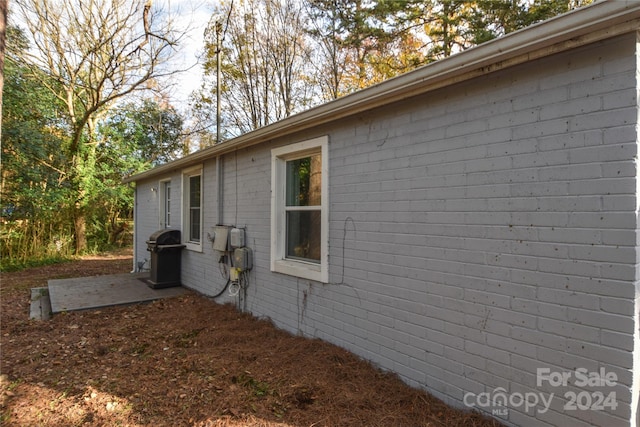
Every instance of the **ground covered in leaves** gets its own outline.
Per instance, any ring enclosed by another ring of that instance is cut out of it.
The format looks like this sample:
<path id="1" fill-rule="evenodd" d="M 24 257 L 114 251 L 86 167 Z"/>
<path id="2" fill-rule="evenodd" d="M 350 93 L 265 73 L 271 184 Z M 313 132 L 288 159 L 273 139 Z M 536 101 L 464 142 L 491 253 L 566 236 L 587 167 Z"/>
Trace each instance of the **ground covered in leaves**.
<path id="1" fill-rule="evenodd" d="M 45 286 L 48 279 L 129 272 L 132 265 L 130 252 L 83 258 L 72 262 L 1 275 L 1 335 L 0 424 L 10 426 L 382 426 L 491 426 L 497 424 L 476 414 L 454 410 L 425 393 L 408 387 L 393 375 L 383 372 L 344 350 L 321 341 L 296 337 L 277 329 L 267 320 L 258 320 L 227 305 L 220 305 L 196 293 L 153 303 L 62 314 L 48 321 L 29 321 L 29 292 L 31 287 Z"/>

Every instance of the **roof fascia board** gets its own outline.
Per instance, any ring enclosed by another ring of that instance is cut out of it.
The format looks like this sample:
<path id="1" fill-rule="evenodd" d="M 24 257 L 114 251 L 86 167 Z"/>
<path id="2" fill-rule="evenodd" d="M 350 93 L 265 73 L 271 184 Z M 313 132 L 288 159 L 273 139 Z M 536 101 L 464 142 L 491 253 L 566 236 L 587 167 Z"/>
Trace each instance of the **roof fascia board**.
<path id="1" fill-rule="evenodd" d="M 640 25 L 640 2 L 636 0 L 623 1 L 614 0 L 598 2 L 579 10 L 570 12 L 472 48 L 460 53 L 362 90 L 310 109 L 267 126 L 239 136 L 226 142 L 213 146 L 166 164 L 124 179 L 123 183 L 133 182 L 149 178 L 246 147 L 262 143 L 269 140 L 383 106 L 404 99 L 522 63 L 629 32 L 637 31 Z"/>

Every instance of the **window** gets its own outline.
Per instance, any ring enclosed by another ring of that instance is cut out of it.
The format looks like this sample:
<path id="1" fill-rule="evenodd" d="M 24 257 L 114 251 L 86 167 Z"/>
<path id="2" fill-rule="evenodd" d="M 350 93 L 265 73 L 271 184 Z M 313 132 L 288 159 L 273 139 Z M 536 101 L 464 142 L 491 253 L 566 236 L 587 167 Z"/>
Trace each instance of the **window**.
<path id="1" fill-rule="evenodd" d="M 328 283 L 328 139 L 326 136 L 272 150 L 272 223 L 271 270 L 282 273 Z"/>
<path id="2" fill-rule="evenodd" d="M 169 180 L 160 181 L 159 189 L 160 187 L 160 228 L 167 228 L 171 227 L 171 181 Z"/>
<path id="3" fill-rule="evenodd" d="M 202 251 L 202 245 L 201 239 L 202 233 L 202 170 L 200 167 L 188 170 L 183 173 L 183 190 L 184 198 L 183 225 L 182 236 L 187 249 L 197 250 Z"/>

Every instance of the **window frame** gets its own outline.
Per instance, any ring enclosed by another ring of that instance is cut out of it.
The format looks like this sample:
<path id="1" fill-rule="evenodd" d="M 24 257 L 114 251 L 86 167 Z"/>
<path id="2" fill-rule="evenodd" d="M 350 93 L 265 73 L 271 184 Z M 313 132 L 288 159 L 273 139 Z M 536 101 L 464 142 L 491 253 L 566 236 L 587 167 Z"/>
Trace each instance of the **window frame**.
<path id="1" fill-rule="evenodd" d="M 182 173 L 182 232 L 182 240 L 188 250 L 202 252 L 203 248 L 203 198 L 204 194 L 203 187 L 203 171 L 202 164 L 185 170 Z M 190 204 L 191 188 L 191 178 L 199 176 L 200 187 L 199 210 L 199 241 L 190 240 L 191 220 L 191 208 Z"/>
<path id="2" fill-rule="evenodd" d="M 328 283 L 329 211 L 329 170 L 328 135 L 272 149 L 271 175 L 271 271 L 325 283 Z M 287 240 L 286 231 L 287 226 L 286 219 L 287 208 L 286 203 L 286 162 L 306 157 L 317 153 L 321 154 L 321 171 L 320 238 L 320 263 L 285 257 Z"/>
<path id="3" fill-rule="evenodd" d="M 171 218 L 172 214 L 171 209 L 171 194 L 172 180 L 169 178 L 160 180 L 158 185 L 159 191 L 159 210 L 160 228 L 171 228 Z M 167 193 L 167 187 L 170 190 Z"/>

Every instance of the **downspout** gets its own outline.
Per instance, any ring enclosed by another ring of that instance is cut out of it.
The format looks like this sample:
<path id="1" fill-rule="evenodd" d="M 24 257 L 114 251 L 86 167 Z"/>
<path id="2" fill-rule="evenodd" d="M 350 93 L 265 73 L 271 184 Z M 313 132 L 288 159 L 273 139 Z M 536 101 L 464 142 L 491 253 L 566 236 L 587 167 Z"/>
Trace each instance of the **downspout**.
<path id="1" fill-rule="evenodd" d="M 221 89 L 221 46 L 222 24 L 221 20 L 219 18 L 216 23 L 216 77 L 216 139 L 215 144 L 217 145 L 221 143 Z M 216 178 L 217 184 L 217 208 L 218 212 L 217 221 L 218 224 L 223 224 L 223 184 L 222 179 L 223 175 L 222 160 L 222 155 L 218 155 L 216 158 L 216 170 L 217 174 Z"/>
<path id="2" fill-rule="evenodd" d="M 223 174 L 222 155 L 218 155 L 216 158 L 216 178 L 217 186 L 216 190 L 217 208 L 217 224 L 222 225 L 223 223 L 223 214 L 224 208 L 223 199 L 224 195 L 223 186 Z"/>
<path id="3" fill-rule="evenodd" d="M 632 381 L 630 406 L 631 412 L 630 425 L 640 426 L 640 296 L 640 279 L 637 266 L 640 265 L 640 247 L 637 243 L 635 246 L 636 258 L 636 273 L 634 283 L 635 287 L 634 310 L 634 328 L 633 349 Z M 636 220 L 635 224 L 636 234 L 640 228 L 640 164 L 636 155 L 635 165 L 636 167 L 636 177 L 635 175 L 636 187 L 635 195 L 636 203 Z M 636 31 L 636 47 L 635 54 L 636 82 L 635 80 L 636 92 L 640 87 L 640 80 L 637 73 L 640 69 L 640 33 Z M 636 151 L 640 150 L 640 135 L 637 124 L 640 124 L 640 108 L 636 106 Z M 636 105 L 640 105 L 640 98 L 636 98 Z"/>
<path id="4" fill-rule="evenodd" d="M 632 374 L 631 395 L 630 408 L 631 412 L 629 426 L 640 426 L 640 296 L 640 278 L 637 267 L 640 265 L 640 246 L 636 243 L 635 248 L 636 267 L 635 279 L 633 283 L 635 288 L 635 298 L 633 299 L 634 311 L 633 317 L 634 321 L 632 360 Z M 636 190 L 635 194 L 636 204 L 636 210 L 635 214 L 636 220 L 635 224 L 636 234 L 640 229 L 640 163 L 636 159 L 636 174 L 635 178 L 636 182 Z M 636 150 L 639 147 L 640 139 L 636 144 Z M 640 114 L 638 120 L 640 123 Z M 637 134 L 636 139 L 640 136 Z"/>
<path id="5" fill-rule="evenodd" d="M 217 225 L 223 225 L 223 219 L 224 205 L 223 200 L 224 196 L 223 185 L 223 172 L 222 155 L 218 155 L 216 158 L 216 179 L 217 183 L 216 187 L 217 219 Z M 231 282 L 230 277 L 226 277 L 226 282 L 223 288 L 216 294 L 210 297 L 214 299 L 220 297 L 228 288 Z M 219 263 L 223 261 L 218 260 Z"/>
<path id="6" fill-rule="evenodd" d="M 133 255 L 132 260 L 133 264 L 131 273 L 138 273 L 137 266 L 137 231 L 136 233 L 137 225 L 137 216 L 138 210 L 137 205 L 138 191 L 138 187 L 139 186 L 135 185 L 134 194 L 134 209 L 133 222 L 134 220 L 133 227 Z"/>

